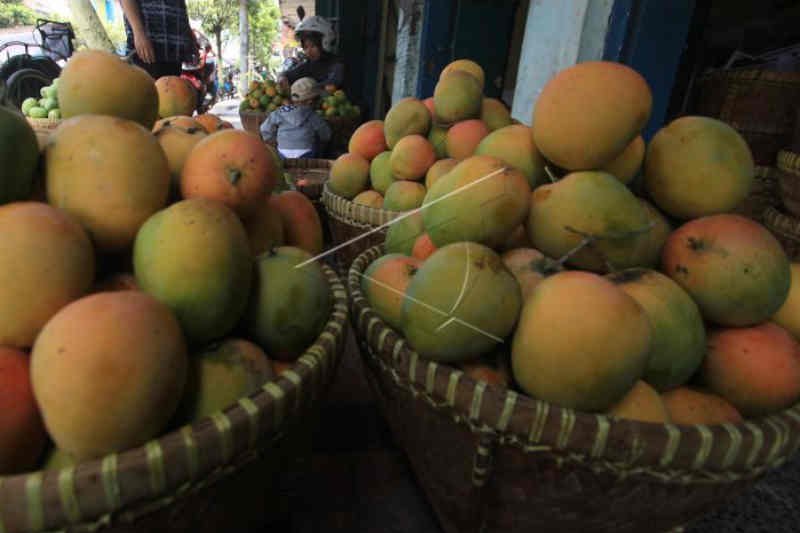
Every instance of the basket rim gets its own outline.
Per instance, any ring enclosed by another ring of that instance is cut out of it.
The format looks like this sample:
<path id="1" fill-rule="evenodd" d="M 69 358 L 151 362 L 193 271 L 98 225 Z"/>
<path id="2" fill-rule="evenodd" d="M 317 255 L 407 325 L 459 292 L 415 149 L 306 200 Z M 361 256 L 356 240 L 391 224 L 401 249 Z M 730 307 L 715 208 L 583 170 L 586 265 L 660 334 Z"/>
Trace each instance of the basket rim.
<path id="1" fill-rule="evenodd" d="M 318 402 L 321 390 L 332 378 L 343 347 L 349 311 L 345 286 L 334 270 L 321 263 L 332 297 L 331 314 L 315 342 L 287 369 L 253 393 L 222 410 L 161 435 L 137 447 L 60 468 L 0 477 L 0 531 L 40 531 L 82 526 L 92 529 L 113 522 L 128 522 L 167 506 L 183 495 L 214 483 L 258 457 L 259 449 L 284 436 L 292 419 Z M 184 463 L 180 478 L 168 476 L 166 467 L 171 461 Z M 59 507 L 47 495 L 53 486 L 59 497 Z M 21 497 L 24 503 L 23 509 L 15 508 L 9 501 L 18 501 Z M 106 494 L 101 502 L 88 499 L 98 494 Z M 143 476 L 150 481 L 148 486 L 140 482 Z"/>
<path id="2" fill-rule="evenodd" d="M 285 169 L 320 170 L 329 171 L 333 164 L 334 160 L 321 158 L 287 158 L 283 161 Z"/>
<path id="3" fill-rule="evenodd" d="M 369 264 L 383 253 L 381 245 L 363 251 L 351 265 L 347 279 L 352 319 L 357 332 L 369 349 L 362 357 L 369 357 L 401 387 L 417 397 L 423 397 L 432 408 L 447 411 L 456 423 L 467 425 L 475 434 L 493 436 L 499 445 L 514 446 L 528 453 L 548 453 L 556 455 L 562 460 L 579 463 L 620 475 L 641 474 L 676 483 L 697 482 L 723 482 L 756 477 L 768 469 L 780 464 L 800 449 L 800 402 L 781 412 L 757 419 L 748 419 L 738 424 L 690 425 L 647 423 L 565 408 L 507 389 L 476 381 L 456 368 L 421 358 L 398 333 L 387 325 L 371 308 L 361 290 L 361 275 Z M 571 437 L 582 438 L 583 442 L 570 444 Z M 492 413 L 492 420 L 487 416 L 486 409 Z"/>
<path id="4" fill-rule="evenodd" d="M 322 200 L 326 210 L 330 216 L 343 223 L 360 228 L 383 228 L 396 218 L 408 216 L 418 210 L 404 211 L 392 211 L 368 206 L 356 203 L 331 191 L 327 180 L 323 187 Z"/>
<path id="5" fill-rule="evenodd" d="M 800 84 L 800 73 L 761 68 L 750 66 L 744 66 L 740 67 L 711 69 L 704 73 L 699 77 L 699 81 L 705 81 L 716 78 L 740 80 L 745 81 L 762 81 L 793 84 Z"/>

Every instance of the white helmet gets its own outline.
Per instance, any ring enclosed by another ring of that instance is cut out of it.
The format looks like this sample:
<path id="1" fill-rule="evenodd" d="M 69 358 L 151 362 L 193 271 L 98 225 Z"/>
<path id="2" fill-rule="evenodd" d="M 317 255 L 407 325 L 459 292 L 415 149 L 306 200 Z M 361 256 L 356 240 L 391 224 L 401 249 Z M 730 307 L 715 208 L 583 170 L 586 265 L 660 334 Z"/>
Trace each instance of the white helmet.
<path id="1" fill-rule="evenodd" d="M 302 37 L 303 33 L 311 33 L 315 32 L 321 34 L 322 47 L 325 52 L 333 52 L 336 39 L 332 25 L 326 20 L 319 16 L 311 16 L 302 20 L 295 30 L 295 35 L 298 40 L 302 41 Z"/>

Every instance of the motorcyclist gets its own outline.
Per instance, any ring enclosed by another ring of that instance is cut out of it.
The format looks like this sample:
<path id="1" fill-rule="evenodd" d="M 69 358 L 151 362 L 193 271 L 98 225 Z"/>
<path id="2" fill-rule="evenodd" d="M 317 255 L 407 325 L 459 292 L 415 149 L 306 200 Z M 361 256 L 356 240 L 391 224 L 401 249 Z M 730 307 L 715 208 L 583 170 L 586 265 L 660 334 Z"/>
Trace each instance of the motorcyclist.
<path id="1" fill-rule="evenodd" d="M 295 30 L 295 35 L 301 44 L 302 49 L 307 60 L 294 67 L 287 70 L 280 75 L 278 81 L 285 88 L 299 79 L 306 77 L 310 77 L 316 80 L 320 86 L 333 85 L 341 89 L 345 84 L 345 64 L 334 52 L 335 36 L 331 23 L 319 16 L 313 16 L 302 20 Z"/>

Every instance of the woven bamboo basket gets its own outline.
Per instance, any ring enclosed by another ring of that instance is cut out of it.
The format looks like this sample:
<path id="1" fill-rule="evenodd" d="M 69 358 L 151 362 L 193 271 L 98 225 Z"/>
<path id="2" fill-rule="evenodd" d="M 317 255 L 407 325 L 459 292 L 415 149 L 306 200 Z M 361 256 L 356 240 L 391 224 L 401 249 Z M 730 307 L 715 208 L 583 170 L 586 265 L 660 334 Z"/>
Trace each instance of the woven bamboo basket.
<path id="1" fill-rule="evenodd" d="M 781 170 L 787 172 L 800 174 L 800 152 L 797 152 L 785 150 L 781 150 L 777 156 L 777 167 Z"/>
<path id="2" fill-rule="evenodd" d="M 404 213 L 373 208 L 353 202 L 332 192 L 326 183 L 324 187 L 322 199 L 328 216 L 333 244 L 336 250 L 335 255 L 341 273 L 345 274 L 356 257 L 365 250 L 375 245 L 382 244 L 385 239 L 389 222 Z"/>
<path id="3" fill-rule="evenodd" d="M 256 134 L 260 137 L 260 125 L 267 118 L 268 113 L 261 111 L 245 110 L 240 112 L 240 117 L 243 129 L 246 131 Z"/>
<path id="4" fill-rule="evenodd" d="M 284 166 L 287 172 L 290 174 L 293 187 L 304 194 L 312 201 L 321 201 L 323 187 L 329 177 L 330 171 L 333 161 L 326 159 L 303 159 L 289 158 L 284 160 Z"/>
<path id="5" fill-rule="evenodd" d="M 800 261 L 800 219 L 794 217 L 783 213 L 776 208 L 770 207 L 764 212 L 764 224 L 772 233 L 782 245 L 787 254 L 792 261 Z"/>
<path id="6" fill-rule="evenodd" d="M 33 130 L 36 135 L 40 148 L 44 148 L 48 140 L 50 135 L 58 126 L 62 121 L 58 119 L 51 119 L 47 118 L 41 119 L 26 117 Z"/>
<path id="7" fill-rule="evenodd" d="M 345 288 L 334 272 L 324 265 L 334 301 L 333 311 L 322 333 L 293 366 L 254 394 L 226 409 L 136 448 L 64 468 L 0 478 L 0 531 L 7 533 L 32 533 L 41 531 L 139 533 L 253 532 L 286 511 L 289 492 L 295 484 L 292 480 L 310 460 L 312 433 L 322 397 L 334 375 L 344 346 L 348 312 Z"/>
<path id="8" fill-rule="evenodd" d="M 760 223 L 763 223 L 763 215 L 767 207 L 775 207 L 780 205 L 781 199 L 779 187 L 779 182 L 781 171 L 773 167 L 761 166 L 757 166 L 756 169 L 754 183 L 751 191 L 747 198 L 738 206 L 734 212 L 752 219 Z"/>
<path id="9" fill-rule="evenodd" d="M 715 117 L 728 123 L 740 132 L 750 145 L 756 163 L 760 165 L 773 165 L 778 151 L 789 146 L 793 137 L 797 107 L 800 103 L 800 73 L 744 68 L 746 69 L 717 70 L 704 75 L 698 80 L 695 113 Z"/>
<path id="10" fill-rule="evenodd" d="M 777 169 L 776 171 L 778 175 L 778 180 L 781 202 L 787 213 L 795 217 L 800 217 L 800 173 L 789 172 Z"/>
<path id="11" fill-rule="evenodd" d="M 409 458 L 414 472 L 446 533 L 495 532 L 661 532 L 680 527 L 752 486 L 769 469 L 780 465 L 800 448 L 800 405 L 768 417 L 739 424 L 683 426 L 630 421 L 566 409 L 472 379 L 454 368 L 422 359 L 373 312 L 360 289 L 363 271 L 383 252 L 378 245 L 359 255 L 347 275 L 352 317 L 375 396 L 395 436 Z"/>
<path id="12" fill-rule="evenodd" d="M 327 213 L 322 202 L 322 190 L 329 177 L 330 171 L 333 161 L 325 159 L 302 159 L 290 158 L 284 160 L 284 167 L 290 178 L 292 188 L 302 193 L 309 198 L 317 211 L 322 226 L 324 242 L 330 243 L 332 239 L 330 225 Z"/>

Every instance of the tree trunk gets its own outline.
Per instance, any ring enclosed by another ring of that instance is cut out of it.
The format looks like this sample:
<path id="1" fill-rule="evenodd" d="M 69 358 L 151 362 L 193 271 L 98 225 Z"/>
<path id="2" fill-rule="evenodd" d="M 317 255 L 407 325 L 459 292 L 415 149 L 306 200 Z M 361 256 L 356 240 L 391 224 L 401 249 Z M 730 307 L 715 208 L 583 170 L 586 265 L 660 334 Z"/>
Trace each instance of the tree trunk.
<path id="1" fill-rule="evenodd" d="M 88 48 L 105 50 L 111 52 L 115 52 L 114 46 L 109 38 L 101 21 L 90 0 L 69 0 L 68 3 L 71 14 L 71 21 L 77 36 L 86 43 Z"/>
<path id="2" fill-rule="evenodd" d="M 240 0 L 239 3 L 240 54 L 240 91 L 242 95 L 246 94 L 250 76 L 249 67 L 249 32 L 248 7 L 248 0 Z"/>
<path id="3" fill-rule="evenodd" d="M 222 30 L 220 27 L 215 33 L 215 38 L 217 46 L 217 70 L 221 77 L 223 64 L 222 51 L 222 41 L 221 36 Z"/>

